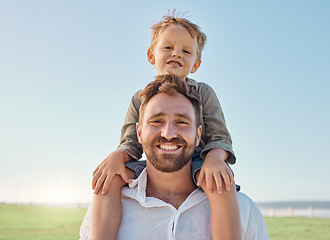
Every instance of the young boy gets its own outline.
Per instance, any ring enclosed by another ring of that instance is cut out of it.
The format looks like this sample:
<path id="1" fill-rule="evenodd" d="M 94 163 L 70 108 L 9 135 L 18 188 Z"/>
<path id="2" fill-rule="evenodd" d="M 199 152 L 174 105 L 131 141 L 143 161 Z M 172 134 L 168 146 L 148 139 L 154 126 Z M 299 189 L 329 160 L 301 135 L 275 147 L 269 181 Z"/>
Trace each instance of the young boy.
<path id="1" fill-rule="evenodd" d="M 195 24 L 184 18 L 176 18 L 173 11 L 173 16 L 164 16 L 160 22 L 152 26 L 152 35 L 151 44 L 147 53 L 149 63 L 155 66 L 158 75 L 173 74 L 186 81 L 190 88 L 195 88 L 199 92 L 202 105 L 201 123 L 202 127 L 202 139 L 193 157 L 192 166 L 192 175 L 197 185 L 202 187 L 209 199 L 211 208 L 211 230 L 213 239 L 241 239 L 240 220 L 238 206 L 232 203 L 237 194 L 229 194 L 228 191 L 236 191 L 236 187 L 231 187 L 234 182 L 231 170 L 226 163 L 234 164 L 236 160 L 232 149 L 230 135 L 226 127 L 224 117 L 217 96 L 211 87 L 204 83 L 198 82 L 187 77 L 189 73 L 196 73 L 201 63 L 201 53 L 206 41 L 206 37 Z M 137 140 L 136 127 L 139 117 L 139 108 L 141 103 L 137 92 L 132 98 L 122 130 L 120 146 L 112 153 L 94 170 L 92 186 L 95 191 L 93 203 L 93 240 L 106 239 L 115 239 L 121 220 L 121 188 L 140 174 L 145 166 L 145 162 L 137 161 L 142 155 L 142 147 Z M 102 195 L 96 195 L 102 187 Z"/>

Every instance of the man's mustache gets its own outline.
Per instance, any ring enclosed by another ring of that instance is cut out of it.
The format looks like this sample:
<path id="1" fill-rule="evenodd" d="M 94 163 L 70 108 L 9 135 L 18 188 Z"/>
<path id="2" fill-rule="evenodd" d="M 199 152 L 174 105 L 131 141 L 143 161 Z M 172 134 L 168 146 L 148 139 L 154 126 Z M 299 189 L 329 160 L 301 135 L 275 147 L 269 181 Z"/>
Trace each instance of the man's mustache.
<path id="1" fill-rule="evenodd" d="M 187 142 L 183 140 L 183 139 L 179 137 L 170 139 L 171 140 L 167 140 L 166 138 L 159 136 L 154 140 L 154 144 L 161 144 L 170 143 L 176 145 L 185 145 L 186 143 Z"/>

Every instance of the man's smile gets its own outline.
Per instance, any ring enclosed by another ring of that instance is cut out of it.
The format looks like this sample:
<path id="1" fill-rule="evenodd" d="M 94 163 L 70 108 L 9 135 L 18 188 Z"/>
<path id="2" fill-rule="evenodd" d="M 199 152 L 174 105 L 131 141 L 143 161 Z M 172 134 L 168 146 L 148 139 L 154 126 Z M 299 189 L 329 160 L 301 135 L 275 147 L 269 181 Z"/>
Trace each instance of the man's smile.
<path id="1" fill-rule="evenodd" d="M 160 144 L 162 145 L 158 145 L 157 147 L 163 150 L 171 151 L 176 150 L 182 147 L 178 145 L 168 145 Z"/>
<path id="2" fill-rule="evenodd" d="M 170 140 L 166 140 L 165 138 L 158 136 L 154 141 L 154 146 L 159 149 L 162 150 L 166 151 L 170 151 L 175 152 L 181 149 L 185 146 L 185 141 L 182 139 L 178 138 L 174 138 Z"/>

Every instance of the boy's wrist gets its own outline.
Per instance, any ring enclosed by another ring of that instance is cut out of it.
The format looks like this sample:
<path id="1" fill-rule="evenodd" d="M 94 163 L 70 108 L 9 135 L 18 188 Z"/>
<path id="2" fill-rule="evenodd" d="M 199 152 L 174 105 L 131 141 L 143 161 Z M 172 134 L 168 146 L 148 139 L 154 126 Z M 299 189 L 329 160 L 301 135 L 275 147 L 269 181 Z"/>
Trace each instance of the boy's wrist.
<path id="1" fill-rule="evenodd" d="M 116 150 L 117 153 L 121 155 L 120 156 L 123 160 L 124 162 L 128 162 L 134 159 L 128 154 L 128 153 L 123 150 Z"/>
<path id="2" fill-rule="evenodd" d="M 212 148 L 214 149 L 210 149 L 206 155 L 206 156 L 210 154 L 210 155 L 214 155 L 219 158 L 223 160 L 223 161 L 227 161 L 226 160 L 229 156 L 228 152 L 220 148 Z"/>

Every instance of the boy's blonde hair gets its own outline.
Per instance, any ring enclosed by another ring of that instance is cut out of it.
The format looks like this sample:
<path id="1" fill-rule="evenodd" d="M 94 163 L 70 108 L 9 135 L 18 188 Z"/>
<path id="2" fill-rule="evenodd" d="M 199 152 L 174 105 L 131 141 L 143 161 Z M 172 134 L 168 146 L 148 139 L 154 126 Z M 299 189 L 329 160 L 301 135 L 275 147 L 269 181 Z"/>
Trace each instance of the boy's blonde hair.
<path id="1" fill-rule="evenodd" d="M 198 47 L 197 52 L 197 59 L 195 60 L 200 60 L 202 51 L 205 45 L 206 39 L 206 35 L 201 31 L 199 26 L 193 23 L 187 19 L 182 17 L 175 17 L 175 9 L 171 15 L 168 11 L 168 15 L 166 15 L 161 18 L 161 21 L 151 26 L 152 31 L 151 36 L 151 43 L 149 48 L 152 53 L 154 51 L 153 50 L 158 40 L 158 37 L 160 33 L 168 27 L 170 26 L 177 25 L 181 25 L 185 28 L 186 28 L 192 38 L 196 37 L 197 39 L 197 43 Z"/>

